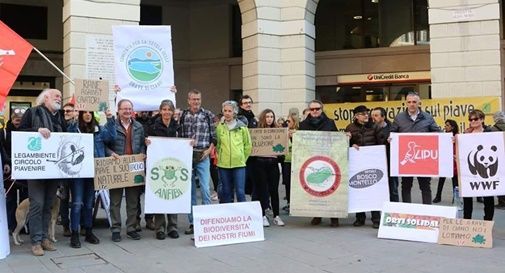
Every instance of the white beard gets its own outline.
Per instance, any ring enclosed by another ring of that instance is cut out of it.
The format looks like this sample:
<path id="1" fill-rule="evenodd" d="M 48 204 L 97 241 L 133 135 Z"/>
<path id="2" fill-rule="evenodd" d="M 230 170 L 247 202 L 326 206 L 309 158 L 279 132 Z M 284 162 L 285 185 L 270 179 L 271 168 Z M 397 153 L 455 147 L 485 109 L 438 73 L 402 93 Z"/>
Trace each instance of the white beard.
<path id="1" fill-rule="evenodd" d="M 55 111 L 59 111 L 61 108 L 61 103 L 59 102 L 53 102 L 52 106 L 54 110 Z"/>

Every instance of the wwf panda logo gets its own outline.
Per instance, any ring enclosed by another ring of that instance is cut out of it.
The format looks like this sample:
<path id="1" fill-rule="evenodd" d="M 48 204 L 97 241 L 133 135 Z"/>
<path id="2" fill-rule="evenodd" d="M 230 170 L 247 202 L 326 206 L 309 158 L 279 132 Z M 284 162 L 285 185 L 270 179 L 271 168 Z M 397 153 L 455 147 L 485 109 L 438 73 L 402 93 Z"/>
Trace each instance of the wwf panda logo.
<path id="1" fill-rule="evenodd" d="M 498 168 L 498 160 L 497 147 L 494 145 L 488 148 L 484 148 L 483 145 L 478 145 L 476 149 L 471 151 L 468 155 L 467 159 L 470 172 L 475 175 L 479 174 L 478 175 L 483 178 L 487 178 L 495 176 L 497 172 Z"/>

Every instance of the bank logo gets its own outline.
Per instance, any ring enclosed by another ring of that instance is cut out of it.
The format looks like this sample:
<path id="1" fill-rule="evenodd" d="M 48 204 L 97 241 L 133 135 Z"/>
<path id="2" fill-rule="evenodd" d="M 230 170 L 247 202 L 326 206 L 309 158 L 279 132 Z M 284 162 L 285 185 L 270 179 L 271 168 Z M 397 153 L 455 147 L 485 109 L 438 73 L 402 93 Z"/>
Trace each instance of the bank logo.
<path id="1" fill-rule="evenodd" d="M 157 80 L 161 76 L 163 69 L 163 65 L 160 54 L 154 49 L 150 47 L 146 46 L 140 46 L 132 51 L 127 58 L 126 62 L 127 70 L 130 76 L 135 80 L 143 84 L 147 84 Z"/>
<path id="2" fill-rule="evenodd" d="M 493 177 L 497 174 L 498 170 L 498 157 L 497 148 L 495 145 L 487 146 L 479 145 L 469 153 L 467 157 L 468 167 L 470 172 L 474 175 L 478 175 L 482 178 L 488 178 Z"/>
<path id="3" fill-rule="evenodd" d="M 382 170 L 378 169 L 368 169 L 357 173 L 349 179 L 349 186 L 356 189 L 361 189 L 370 187 L 374 185 L 380 181 L 384 176 L 384 172 Z"/>
<path id="4" fill-rule="evenodd" d="M 400 174 L 439 174 L 439 140 L 438 136 L 399 136 L 399 170 Z"/>
<path id="5" fill-rule="evenodd" d="M 340 185 L 341 181 L 341 172 L 336 162 L 331 159 L 331 158 L 323 156 L 315 156 L 310 158 L 300 167 L 299 178 L 302 188 L 311 195 L 318 197 L 324 197 L 329 195 L 336 191 Z"/>
<path id="6" fill-rule="evenodd" d="M 40 151 L 42 147 L 41 146 L 41 137 L 30 137 L 28 140 L 27 146 L 28 150 L 33 151 Z"/>
<path id="7" fill-rule="evenodd" d="M 177 199 L 190 189 L 190 173 L 188 168 L 179 160 L 175 158 L 165 158 L 157 162 L 156 162 L 150 172 L 150 177 L 151 181 L 150 185 L 150 189 L 159 199 L 170 200 Z"/>

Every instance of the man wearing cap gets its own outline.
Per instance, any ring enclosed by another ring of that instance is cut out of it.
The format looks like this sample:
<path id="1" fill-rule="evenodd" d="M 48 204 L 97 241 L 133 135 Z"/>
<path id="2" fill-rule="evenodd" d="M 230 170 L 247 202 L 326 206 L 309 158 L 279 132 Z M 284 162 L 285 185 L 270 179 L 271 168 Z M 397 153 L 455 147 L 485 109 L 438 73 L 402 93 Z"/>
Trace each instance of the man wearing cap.
<path id="1" fill-rule="evenodd" d="M 432 116 L 428 113 L 421 110 L 421 100 L 419 95 L 414 92 L 406 94 L 406 103 L 407 107 L 406 111 L 399 113 L 395 118 L 391 127 L 391 132 L 407 133 L 422 132 L 441 132 L 440 127 L 435 122 Z M 417 177 L 422 196 L 422 200 L 423 204 L 431 204 L 432 202 L 430 182 L 431 182 L 431 177 Z M 411 190 L 413 182 L 413 177 L 402 177 L 401 183 L 402 187 L 401 192 L 402 198 L 402 202 L 411 203 Z"/>
<path id="2" fill-rule="evenodd" d="M 308 105 L 309 112 L 307 116 L 300 124 L 299 130 L 325 131 L 337 131 L 337 128 L 333 120 L 327 117 L 323 110 L 323 103 L 318 100 L 311 100 Z M 319 225 L 323 219 L 321 217 L 314 217 L 311 222 L 312 225 Z M 338 218 L 331 218 L 331 226 L 335 227 L 339 226 L 339 222 Z"/>
<path id="3" fill-rule="evenodd" d="M 345 131 L 351 134 L 350 141 L 350 146 L 355 148 L 359 150 L 359 147 L 362 146 L 379 145 L 383 143 L 383 136 L 381 128 L 377 126 L 373 123 L 369 121 L 369 110 L 363 105 L 358 105 L 353 111 L 354 115 L 353 122 L 346 127 Z M 356 213 L 356 219 L 353 225 L 357 227 L 358 226 L 363 226 L 365 223 L 366 216 L 365 212 Z M 371 211 L 373 226 L 375 228 L 379 228 L 380 218 L 380 211 Z"/>

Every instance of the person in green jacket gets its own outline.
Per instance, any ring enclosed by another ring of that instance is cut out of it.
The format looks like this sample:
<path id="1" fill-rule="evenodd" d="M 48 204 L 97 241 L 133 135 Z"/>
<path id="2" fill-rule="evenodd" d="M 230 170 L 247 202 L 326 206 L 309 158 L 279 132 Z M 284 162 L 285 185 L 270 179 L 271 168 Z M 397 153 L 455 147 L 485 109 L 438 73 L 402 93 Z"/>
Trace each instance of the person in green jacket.
<path id="1" fill-rule="evenodd" d="M 234 101 L 225 101 L 222 105 L 222 109 L 223 117 L 216 128 L 217 146 L 218 161 L 217 165 L 220 181 L 222 183 L 221 194 L 221 203 L 230 203 L 234 201 L 233 190 L 234 188 L 238 203 L 246 201 L 245 194 L 245 170 L 246 162 L 252 150 L 252 145 L 249 131 L 246 124 L 236 118 L 238 111 L 238 104 Z"/>

